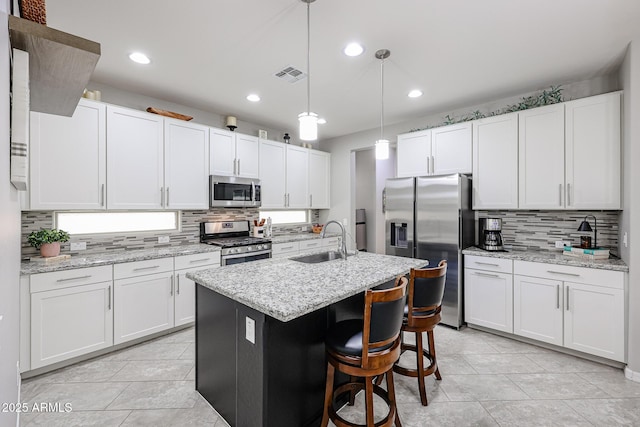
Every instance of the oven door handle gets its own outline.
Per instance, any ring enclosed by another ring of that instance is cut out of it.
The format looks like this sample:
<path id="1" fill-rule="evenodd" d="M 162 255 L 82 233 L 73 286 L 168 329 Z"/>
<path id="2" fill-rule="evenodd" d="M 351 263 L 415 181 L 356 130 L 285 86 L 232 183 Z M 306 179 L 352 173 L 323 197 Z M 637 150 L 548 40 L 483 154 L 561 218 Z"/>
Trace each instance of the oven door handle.
<path id="1" fill-rule="evenodd" d="M 272 250 L 271 249 L 267 250 L 253 252 L 238 254 L 229 255 L 225 255 L 221 258 L 225 259 L 234 259 L 239 258 L 256 256 L 258 255 L 271 254 Z"/>

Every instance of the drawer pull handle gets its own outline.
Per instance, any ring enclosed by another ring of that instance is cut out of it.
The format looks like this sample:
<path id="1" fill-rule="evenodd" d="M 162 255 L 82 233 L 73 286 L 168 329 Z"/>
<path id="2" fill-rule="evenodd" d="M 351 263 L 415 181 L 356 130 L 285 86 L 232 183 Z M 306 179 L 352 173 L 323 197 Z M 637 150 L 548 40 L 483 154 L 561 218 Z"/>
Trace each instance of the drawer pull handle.
<path id="1" fill-rule="evenodd" d="M 548 273 L 555 274 L 565 275 L 570 276 L 579 277 L 580 275 L 581 274 L 569 273 L 564 272 L 549 270 L 547 270 Z"/>
<path id="2" fill-rule="evenodd" d="M 112 310 L 111 309 L 111 286 L 108 286 L 108 311 Z"/>
<path id="3" fill-rule="evenodd" d="M 157 266 L 142 267 L 133 269 L 134 273 L 136 271 L 142 271 L 147 270 L 156 269 L 160 267 L 159 265 L 155 265 Z"/>
<path id="4" fill-rule="evenodd" d="M 497 267 L 501 266 L 499 264 L 483 262 L 479 262 L 477 261 L 474 263 L 481 265 L 493 266 Z"/>
<path id="5" fill-rule="evenodd" d="M 83 276 L 80 276 L 68 278 L 58 279 L 57 282 L 65 282 L 74 280 L 78 280 L 87 279 L 93 276 L 91 275 L 87 275 Z"/>
<path id="6" fill-rule="evenodd" d="M 486 277 L 499 278 L 500 276 L 494 274 L 490 274 L 478 272 L 474 272 L 475 275 L 482 276 Z"/>
<path id="7" fill-rule="evenodd" d="M 282 250 L 291 249 L 293 249 L 293 246 L 289 246 L 285 247 L 281 247 Z"/>
<path id="8" fill-rule="evenodd" d="M 560 307 L 560 285 L 557 285 L 557 293 L 556 298 L 557 296 L 556 304 L 556 308 L 559 309 Z"/>
<path id="9" fill-rule="evenodd" d="M 171 276 L 171 283 L 170 292 L 170 296 L 173 296 L 174 292 L 174 276 Z"/>
<path id="10" fill-rule="evenodd" d="M 569 286 L 567 286 L 566 289 L 566 310 L 569 311 L 569 297 L 570 293 Z"/>
<path id="11" fill-rule="evenodd" d="M 180 274 L 177 275 L 177 279 L 176 294 L 179 295 L 180 293 Z"/>
<path id="12" fill-rule="evenodd" d="M 209 261 L 209 258 L 203 258 L 201 259 L 191 260 L 190 263 L 197 263 Z"/>

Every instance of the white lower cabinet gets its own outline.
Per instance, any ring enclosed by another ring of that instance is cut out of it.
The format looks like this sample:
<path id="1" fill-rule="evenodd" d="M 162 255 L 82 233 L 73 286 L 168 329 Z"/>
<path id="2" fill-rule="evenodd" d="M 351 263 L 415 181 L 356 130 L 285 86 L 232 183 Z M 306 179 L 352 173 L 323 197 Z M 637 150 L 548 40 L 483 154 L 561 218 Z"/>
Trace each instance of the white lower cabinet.
<path id="1" fill-rule="evenodd" d="M 60 272 L 36 274 L 30 277 L 30 309 L 31 315 L 30 334 L 31 370 L 108 347 L 113 345 L 113 310 L 111 266 L 78 269 Z"/>
<path id="2" fill-rule="evenodd" d="M 514 261 L 514 334 L 613 360 L 625 362 L 625 321 L 624 272 L 521 261 Z"/>
<path id="3" fill-rule="evenodd" d="M 272 245 L 272 258 L 285 258 L 299 253 L 299 242 L 295 242 L 277 243 Z"/>
<path id="4" fill-rule="evenodd" d="M 133 262 L 114 265 L 114 344 L 118 344 L 174 327 L 174 290 L 173 257 L 153 260 Z"/>
<path id="5" fill-rule="evenodd" d="M 174 325 L 179 326 L 187 324 L 195 321 L 195 282 L 185 276 L 188 273 L 207 269 L 220 267 L 220 252 L 214 252 L 212 253 L 181 256 L 175 258 L 175 278 L 174 313 Z"/>
<path id="6" fill-rule="evenodd" d="M 487 271 L 465 268 L 465 318 L 466 322 L 509 333 L 513 333 L 513 306 L 512 302 L 513 278 L 512 274 L 496 272 L 491 270 Z"/>

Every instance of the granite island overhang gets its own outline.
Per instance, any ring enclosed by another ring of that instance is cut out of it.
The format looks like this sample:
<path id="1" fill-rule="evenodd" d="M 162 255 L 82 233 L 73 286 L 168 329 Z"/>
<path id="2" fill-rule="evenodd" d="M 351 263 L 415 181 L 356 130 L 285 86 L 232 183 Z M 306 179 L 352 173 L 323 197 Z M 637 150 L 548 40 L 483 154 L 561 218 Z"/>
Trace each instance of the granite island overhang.
<path id="1" fill-rule="evenodd" d="M 338 320 L 362 316 L 363 294 L 365 290 L 390 281 L 414 268 L 424 267 L 428 261 L 415 259 L 359 252 L 356 256 L 314 264 L 301 263 L 292 259 L 269 259 L 190 273 L 186 276 L 197 283 L 196 290 L 196 388 L 231 426 L 297 426 L 318 425 L 322 410 L 326 366 L 324 350 L 324 338 L 328 326 Z"/>

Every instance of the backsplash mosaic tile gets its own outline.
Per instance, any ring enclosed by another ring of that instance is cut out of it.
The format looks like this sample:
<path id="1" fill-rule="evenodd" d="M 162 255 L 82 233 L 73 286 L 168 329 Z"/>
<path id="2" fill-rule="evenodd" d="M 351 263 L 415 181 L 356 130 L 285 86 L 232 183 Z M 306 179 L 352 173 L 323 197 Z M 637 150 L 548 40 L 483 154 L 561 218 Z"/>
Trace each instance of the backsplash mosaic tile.
<path id="1" fill-rule="evenodd" d="M 596 216 L 598 232 L 597 236 L 598 246 L 608 248 L 612 254 L 618 255 L 619 211 L 476 211 L 476 218 L 494 217 L 502 219 L 502 232 L 504 243 L 518 249 L 541 250 L 555 250 L 555 241 L 560 240 L 570 241 L 573 246 L 579 246 L 581 235 L 593 236 L 593 232 L 588 233 L 576 231 L 586 215 Z M 592 228 L 595 224 L 591 216 L 588 220 Z"/>
<path id="2" fill-rule="evenodd" d="M 61 245 L 61 252 L 73 255 L 91 254 L 112 251 L 119 251 L 165 247 L 193 244 L 199 242 L 199 222 L 207 221 L 249 220 L 252 224 L 254 219 L 259 219 L 259 209 L 240 209 L 223 208 L 219 209 L 186 211 L 181 211 L 181 230 L 176 232 L 151 232 L 112 234 L 104 235 L 96 234 L 77 237 L 72 236 L 71 242 L 86 242 L 88 249 L 77 252 L 69 252 L 70 241 Z M 53 211 L 22 211 L 21 242 L 22 250 L 22 259 L 27 260 L 33 256 L 37 256 L 39 252 L 28 244 L 27 237 L 31 232 L 44 228 L 51 228 L 53 224 Z M 305 226 L 310 232 L 310 225 L 273 225 L 273 231 L 275 235 L 300 233 Z M 311 223 L 319 222 L 319 210 L 311 210 Z M 165 244 L 158 244 L 158 236 L 170 236 L 170 242 Z"/>

